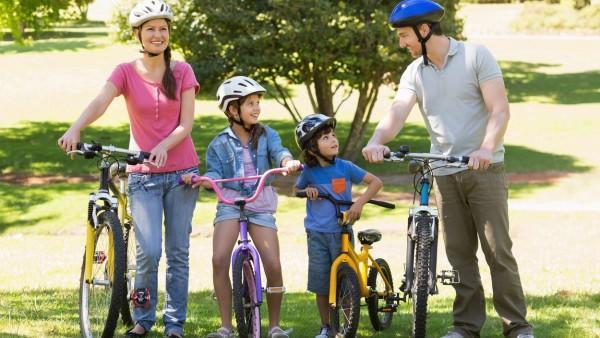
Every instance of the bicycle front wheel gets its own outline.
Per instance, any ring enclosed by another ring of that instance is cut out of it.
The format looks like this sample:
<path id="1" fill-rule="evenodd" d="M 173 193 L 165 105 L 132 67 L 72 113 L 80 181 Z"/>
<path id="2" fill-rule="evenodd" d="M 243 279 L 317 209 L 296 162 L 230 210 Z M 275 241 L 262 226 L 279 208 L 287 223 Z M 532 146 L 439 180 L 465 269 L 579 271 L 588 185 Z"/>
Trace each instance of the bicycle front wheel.
<path id="1" fill-rule="evenodd" d="M 80 327 L 82 336 L 87 338 L 98 337 L 113 337 L 116 326 L 123 297 L 123 291 L 125 287 L 125 250 L 120 222 L 114 213 L 107 211 L 99 215 L 98 220 L 99 224 L 94 234 L 94 241 L 92 270 L 91 279 L 85 280 L 85 253 L 81 272 L 80 285 L 79 305 Z"/>
<path id="2" fill-rule="evenodd" d="M 379 258 L 375 260 L 381 269 L 382 273 L 380 273 L 374 266 L 370 266 L 367 283 L 372 294 L 366 300 L 368 307 L 369 316 L 373 327 L 377 331 L 381 331 L 389 327 L 391 323 L 394 309 L 393 306 L 394 298 L 394 294 L 391 270 L 384 259 Z M 386 285 L 385 280 L 389 282 L 389 287 Z"/>
<path id="3" fill-rule="evenodd" d="M 335 333 L 347 338 L 352 338 L 356 336 L 359 322 L 360 312 L 360 292 L 358 279 L 354 270 L 347 263 L 343 263 L 338 266 L 337 273 L 337 282 L 336 305 L 330 311 L 330 320 Z"/>
<path id="4" fill-rule="evenodd" d="M 412 296 L 413 314 L 413 337 L 420 338 L 426 336 L 427 304 L 429 292 L 429 284 L 431 276 L 430 271 L 430 258 L 432 241 L 431 236 L 431 232 L 433 219 L 430 217 L 419 217 L 416 222 L 417 231 L 416 256 L 415 260 L 416 272 L 414 275 L 413 288 L 411 292 Z"/>
<path id="5" fill-rule="evenodd" d="M 257 293 L 263 290 L 258 290 L 255 281 L 255 273 L 253 263 L 248 254 L 243 252 L 239 252 L 235 259 L 232 275 L 233 275 L 233 303 L 237 326 L 238 333 L 240 337 L 245 337 L 260 338 L 261 334 L 260 319 L 260 304 L 258 304 L 258 298 Z"/>
<path id="6" fill-rule="evenodd" d="M 132 294 L 135 287 L 136 265 L 136 245 L 134 229 L 132 224 L 127 223 L 124 227 L 124 242 L 126 249 L 126 268 L 125 275 L 126 281 L 124 289 L 121 311 L 122 320 L 125 325 L 129 327 L 135 324 L 135 317 L 133 313 L 133 307 L 130 308 L 130 297 Z"/>

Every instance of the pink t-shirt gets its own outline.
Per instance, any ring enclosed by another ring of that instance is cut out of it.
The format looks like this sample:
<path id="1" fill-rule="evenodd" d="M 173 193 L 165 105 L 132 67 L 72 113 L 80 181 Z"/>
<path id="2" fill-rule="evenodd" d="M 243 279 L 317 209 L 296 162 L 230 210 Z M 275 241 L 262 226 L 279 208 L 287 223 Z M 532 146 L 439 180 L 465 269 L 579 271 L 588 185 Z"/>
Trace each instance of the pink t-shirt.
<path id="1" fill-rule="evenodd" d="M 179 125 L 181 109 L 181 93 L 191 88 L 198 92 L 199 86 L 192 69 L 190 65 L 184 62 L 176 62 L 173 68 L 173 74 L 175 78 L 177 87 L 176 92 L 176 100 L 168 99 L 161 89 L 161 84 L 144 80 L 136 71 L 133 63 L 125 63 L 118 65 L 108 79 L 117 88 L 118 92 L 124 96 L 130 120 L 130 149 L 150 152 L 157 144 L 169 136 L 174 129 Z M 168 151 L 168 157 L 165 166 L 159 168 L 147 163 L 128 167 L 128 172 L 137 172 L 152 173 L 169 172 L 193 167 L 199 164 L 198 158 L 190 134 L 183 139 L 183 140 Z"/>

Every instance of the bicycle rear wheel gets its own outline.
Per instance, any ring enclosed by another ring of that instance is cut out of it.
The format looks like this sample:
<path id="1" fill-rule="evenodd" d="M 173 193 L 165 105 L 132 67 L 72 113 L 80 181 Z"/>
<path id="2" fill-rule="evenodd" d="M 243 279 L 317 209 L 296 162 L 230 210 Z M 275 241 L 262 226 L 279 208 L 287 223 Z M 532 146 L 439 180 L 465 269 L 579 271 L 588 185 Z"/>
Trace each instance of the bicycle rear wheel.
<path id="1" fill-rule="evenodd" d="M 356 336 L 359 322 L 360 312 L 360 292 L 358 279 L 354 270 L 347 263 L 343 263 L 338 266 L 337 273 L 337 283 L 336 306 L 330 310 L 330 322 L 335 333 L 347 338 L 352 338 Z"/>
<path id="2" fill-rule="evenodd" d="M 411 292 L 412 296 L 413 314 L 412 336 L 418 338 L 426 336 L 427 304 L 429 292 L 429 284 L 431 276 L 430 271 L 430 257 L 432 241 L 431 237 L 432 217 L 419 217 L 416 221 L 417 232 L 416 255 L 415 261 L 416 271 L 413 283 L 413 288 Z"/>
<path id="3" fill-rule="evenodd" d="M 124 289 L 124 295 L 121 308 L 121 314 L 123 323 L 127 326 L 132 326 L 135 322 L 135 317 L 133 313 L 133 307 L 130 307 L 130 297 L 135 287 L 136 265 L 136 245 L 134 229 L 132 224 L 126 224 L 124 227 L 124 242 L 126 249 L 126 262 L 127 262 L 125 274 L 126 281 Z"/>
<path id="4" fill-rule="evenodd" d="M 394 294 L 391 270 L 384 259 L 379 258 L 375 260 L 381 269 L 382 273 L 381 273 L 372 265 L 369 270 L 367 285 L 373 294 L 366 300 L 368 307 L 369 316 L 373 327 L 376 331 L 382 331 L 390 326 L 393 316 Z M 383 278 L 389 282 L 390 287 L 387 287 Z"/>
<path id="5" fill-rule="evenodd" d="M 85 253 L 81 272 L 79 305 L 80 327 L 82 336 L 87 338 L 96 337 L 113 337 L 123 298 L 123 291 L 125 287 L 124 273 L 126 264 L 122 231 L 120 223 L 117 217 L 113 212 L 108 211 L 100 214 L 98 218 L 98 227 L 95 231 L 93 254 L 92 275 L 90 280 L 85 281 Z"/>
<path id="6" fill-rule="evenodd" d="M 238 333 L 240 337 L 247 337 L 260 338 L 261 334 L 260 317 L 260 305 L 258 302 L 257 292 L 262 292 L 262 290 L 257 290 L 257 286 L 255 282 L 255 272 L 253 267 L 253 263 L 249 255 L 243 252 L 239 252 L 235 259 L 232 275 L 233 275 L 233 303 L 237 326 Z"/>

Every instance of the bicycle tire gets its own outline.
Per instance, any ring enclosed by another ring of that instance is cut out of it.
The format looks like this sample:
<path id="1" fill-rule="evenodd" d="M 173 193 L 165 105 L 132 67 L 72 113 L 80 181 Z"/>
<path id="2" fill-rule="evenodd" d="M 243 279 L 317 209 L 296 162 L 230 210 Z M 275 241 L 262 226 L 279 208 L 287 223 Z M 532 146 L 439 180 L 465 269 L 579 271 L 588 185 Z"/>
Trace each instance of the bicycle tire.
<path id="1" fill-rule="evenodd" d="M 431 236 L 432 217 L 418 217 L 415 223 L 417 228 L 416 251 L 415 266 L 418 267 L 414 276 L 413 289 L 411 293 L 412 297 L 413 315 L 412 336 L 416 338 L 426 337 L 427 310 L 427 306 L 429 291 L 431 247 L 432 243 Z"/>
<path id="2" fill-rule="evenodd" d="M 121 309 L 121 317 L 124 325 L 129 327 L 135 324 L 135 317 L 133 311 L 133 307 L 130 307 L 130 297 L 135 287 L 136 265 L 136 246 L 134 229 L 132 225 L 124 226 L 124 243 L 126 250 L 126 264 L 125 277 L 126 279 L 122 304 Z"/>
<path id="3" fill-rule="evenodd" d="M 262 290 L 258 290 L 255 281 L 255 274 L 252 262 L 248 254 L 240 251 L 236 257 L 232 273 L 233 277 L 233 303 L 239 337 L 245 337 L 260 338 L 261 331 L 260 322 L 260 305 L 257 300 L 257 292 L 262 292 Z"/>
<path id="4" fill-rule="evenodd" d="M 355 337 L 358 329 L 360 314 L 360 292 L 358 279 L 355 271 L 347 263 L 343 263 L 338 266 L 337 273 L 337 283 L 336 306 L 330 309 L 330 320 L 334 333 L 347 338 L 351 338 Z"/>
<path id="5" fill-rule="evenodd" d="M 126 262 L 125 257 L 122 230 L 118 217 L 112 211 L 105 211 L 98 216 L 98 227 L 95 231 L 94 248 L 94 255 L 100 258 L 95 258 L 92 270 L 92 283 L 86 283 L 85 278 L 85 253 L 81 270 L 79 304 L 80 328 L 82 336 L 87 338 L 98 337 L 113 337 L 116 327 L 123 298 L 123 292 L 125 285 L 124 275 Z M 106 278 L 110 275 L 110 258 L 111 252 L 108 252 L 108 243 L 111 239 L 113 243 L 113 265 L 112 270 L 113 282 Z"/>
<path id="6" fill-rule="evenodd" d="M 376 291 L 366 299 L 370 320 L 373 327 L 376 331 L 381 331 L 389 327 L 393 318 L 393 312 L 389 310 L 393 302 L 394 291 L 391 271 L 388 264 L 384 259 L 379 258 L 375 260 L 381 269 L 382 273 L 381 273 L 373 266 L 370 267 L 368 277 L 367 284 L 370 290 Z M 390 287 L 387 287 L 385 283 L 384 278 L 390 283 Z M 379 293 L 384 293 L 383 297 L 378 296 Z M 383 311 L 383 309 L 388 309 L 388 311 Z"/>

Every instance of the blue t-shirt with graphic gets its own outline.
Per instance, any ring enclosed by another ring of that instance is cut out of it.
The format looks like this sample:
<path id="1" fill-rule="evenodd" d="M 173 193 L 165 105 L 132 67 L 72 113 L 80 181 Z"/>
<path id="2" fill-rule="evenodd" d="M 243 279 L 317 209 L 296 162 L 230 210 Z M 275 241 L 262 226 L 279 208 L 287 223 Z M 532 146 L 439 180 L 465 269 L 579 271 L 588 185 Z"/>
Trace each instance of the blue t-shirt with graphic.
<path id="1" fill-rule="evenodd" d="M 335 199 L 348 201 L 352 200 L 351 184 L 357 184 L 362 182 L 366 174 L 365 170 L 348 161 L 342 159 L 336 158 L 334 164 L 324 167 L 318 165 L 313 167 L 305 166 L 295 186 L 299 189 L 304 189 L 310 186 L 318 189 L 319 193 L 327 193 Z M 304 222 L 305 228 L 311 230 L 330 233 L 341 232 L 341 228 L 338 224 L 334 206 L 329 200 L 323 199 L 307 200 L 306 215 Z M 341 211 L 347 210 L 350 206 L 342 206 Z"/>

